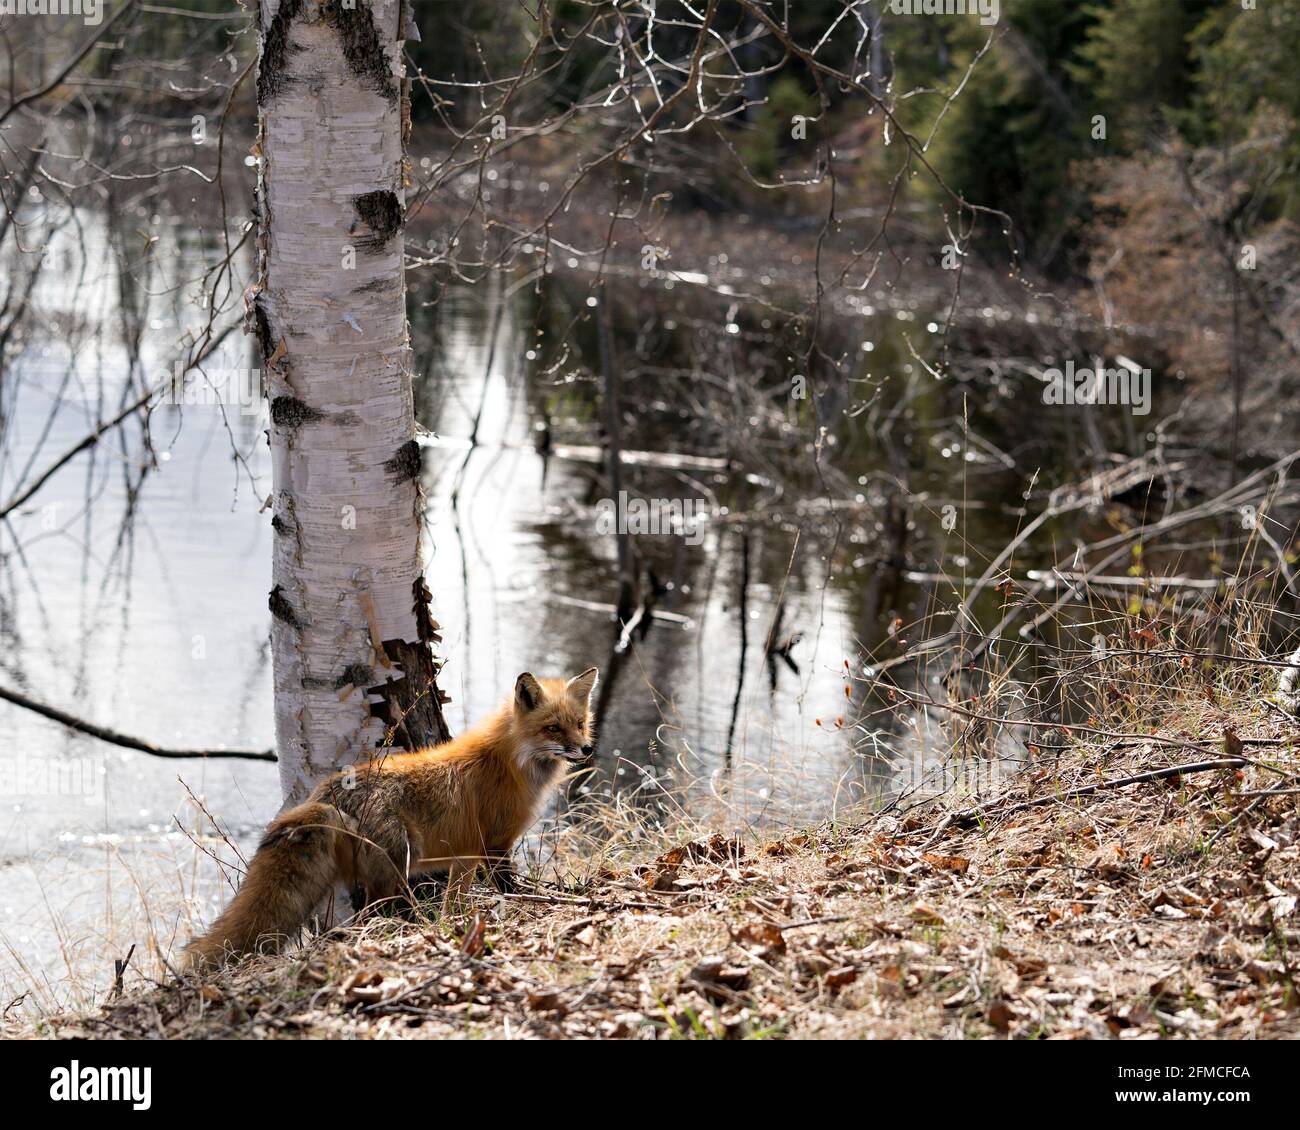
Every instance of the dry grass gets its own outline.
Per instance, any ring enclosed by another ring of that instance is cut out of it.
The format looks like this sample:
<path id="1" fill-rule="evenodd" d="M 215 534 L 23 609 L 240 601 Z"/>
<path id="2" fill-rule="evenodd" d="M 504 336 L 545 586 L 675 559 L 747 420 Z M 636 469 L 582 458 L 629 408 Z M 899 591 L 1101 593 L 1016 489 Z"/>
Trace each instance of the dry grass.
<path id="1" fill-rule="evenodd" d="M 1026 773 L 988 803 L 972 827 L 942 819 L 934 805 L 853 825 L 825 825 L 765 843 L 718 835 L 640 858 L 628 848 L 571 892 L 502 898 L 482 893 L 474 911 L 456 922 L 381 916 L 312 940 L 291 956 L 254 958 L 204 983 L 176 981 L 140 990 L 96 1010 L 14 1025 L 8 1034 L 99 1037 L 405 1038 L 471 1036 L 694 1038 L 829 1037 L 1292 1037 L 1300 1035 L 1297 991 L 1300 876 L 1300 761 L 1295 750 L 1296 724 L 1262 701 L 1255 710 L 1228 718 L 1210 709 L 1184 717 L 1185 725 L 1120 749 L 1082 743 L 1061 752 L 1052 769 Z M 1221 746 L 1225 721 L 1235 727 L 1252 761 L 1241 769 L 1207 771 L 1067 798 L 1080 785 L 1204 758 L 1199 746 Z M 1000 815 L 1000 810 L 1033 796 L 1052 802 Z"/>
<path id="2" fill-rule="evenodd" d="M 573 803 L 540 839 L 531 892 L 502 897 L 480 889 L 464 917 L 440 921 L 435 897 L 313 937 L 289 955 L 252 958 L 204 981 L 139 976 L 94 1006 L 5 1019 L 0 1035 L 59 1037 L 274 1038 L 601 1037 L 651 1038 L 912 1037 L 945 1038 L 1255 1038 L 1300 1036 L 1300 728 L 1293 703 L 1278 703 L 1277 592 L 1248 597 L 1229 585 L 1211 600 L 1133 599 L 1118 613 L 1090 603 L 1058 627 L 1051 674 L 1032 685 L 1017 684 L 1013 654 L 986 655 L 975 679 L 890 681 L 875 672 L 861 697 L 860 729 L 897 715 L 941 717 L 952 756 L 978 762 L 1011 742 L 1024 748 L 1028 766 L 971 807 L 955 786 L 972 774 L 944 773 L 945 789 L 909 802 L 772 838 L 700 827 L 684 799 L 658 794 L 656 815 L 635 792 Z M 1126 779 L 1182 766 L 1183 772 L 1135 782 Z"/>

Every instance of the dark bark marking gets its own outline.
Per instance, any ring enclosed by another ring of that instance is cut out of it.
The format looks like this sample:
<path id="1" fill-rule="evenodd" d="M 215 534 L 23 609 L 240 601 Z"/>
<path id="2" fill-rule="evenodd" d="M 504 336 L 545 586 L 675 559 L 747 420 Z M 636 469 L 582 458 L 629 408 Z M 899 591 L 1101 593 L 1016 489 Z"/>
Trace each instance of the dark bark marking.
<path id="1" fill-rule="evenodd" d="M 284 594 L 283 586 L 276 584 L 269 594 L 268 605 L 273 616 L 296 629 L 301 629 L 303 625 Z"/>
<path id="2" fill-rule="evenodd" d="M 357 218 L 372 234 L 368 237 L 358 241 L 361 248 L 373 252 L 382 251 L 401 229 L 404 221 L 402 206 L 395 192 L 388 190 L 376 190 L 353 197 L 353 203 Z"/>
<path id="3" fill-rule="evenodd" d="M 334 684 L 336 690 L 340 690 L 349 685 L 363 687 L 372 682 L 374 678 L 374 671 L 370 666 L 359 663 L 354 663 L 346 667 L 341 673 Z"/>
<path id="4" fill-rule="evenodd" d="M 400 446 L 394 456 L 383 464 L 384 469 L 394 476 L 397 485 L 408 481 L 419 481 L 423 468 L 423 453 L 419 443 L 414 439 L 410 439 Z"/>
<path id="5" fill-rule="evenodd" d="M 282 395 L 272 399 L 270 406 L 270 413 L 272 421 L 276 426 L 291 429 L 295 429 L 306 423 L 314 422 L 323 418 L 323 414 L 292 396 Z"/>
<path id="6" fill-rule="evenodd" d="M 337 32 L 347 65 L 355 75 L 391 104 L 397 103 L 399 92 L 373 18 L 372 7 L 363 0 L 357 0 L 354 7 L 345 7 L 341 0 L 327 0 L 320 8 L 321 18 Z M 257 96 L 258 106 L 266 106 L 292 81 L 285 72 L 291 55 L 302 49 L 290 40 L 290 27 L 302 12 L 303 0 L 283 0 L 264 35 L 258 73 Z"/>
<path id="7" fill-rule="evenodd" d="M 274 355 L 276 345 L 274 336 L 266 306 L 266 300 L 264 292 L 259 291 L 254 298 L 253 302 L 252 311 L 255 335 L 265 363 Z"/>
<path id="8" fill-rule="evenodd" d="M 259 106 L 266 106 L 290 81 L 285 71 L 290 55 L 302 49 L 291 42 L 289 36 L 290 26 L 300 13 L 303 0 L 283 0 L 263 36 L 261 56 L 259 60 L 257 87 L 257 101 Z"/>
<path id="9" fill-rule="evenodd" d="M 322 18 L 338 32 L 346 61 L 355 75 L 391 104 L 397 101 L 399 92 L 373 18 L 371 6 L 363 0 L 356 0 L 355 7 L 345 8 L 340 0 L 327 0 L 321 6 Z"/>
<path id="10" fill-rule="evenodd" d="M 398 287 L 394 280 L 388 277 L 381 276 L 352 289 L 352 293 L 356 294 L 373 293 L 383 293 L 391 290 L 396 291 Z"/>

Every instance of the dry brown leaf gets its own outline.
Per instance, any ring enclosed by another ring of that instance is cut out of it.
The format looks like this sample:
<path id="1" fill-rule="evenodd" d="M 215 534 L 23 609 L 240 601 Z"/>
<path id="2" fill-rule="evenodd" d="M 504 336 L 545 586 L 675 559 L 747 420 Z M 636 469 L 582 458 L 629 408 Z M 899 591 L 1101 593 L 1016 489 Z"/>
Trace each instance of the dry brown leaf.
<path id="1" fill-rule="evenodd" d="M 987 1022 L 997 1031 L 1005 1034 L 1009 1031 L 1014 1015 L 1012 1011 L 1005 1001 L 998 1000 L 991 1004 L 986 1015 Z"/>
<path id="2" fill-rule="evenodd" d="M 377 970 L 363 968 L 350 975 L 344 982 L 342 987 L 345 1000 L 349 1003 L 376 1003 L 396 994 L 403 987 L 400 979 L 387 979 Z"/>
<path id="3" fill-rule="evenodd" d="M 745 948 L 761 954 L 776 954 L 785 953 L 787 946 L 782 930 L 774 924 L 761 919 L 752 919 L 733 932 L 733 941 Z"/>
<path id="4" fill-rule="evenodd" d="M 567 1010 L 559 991 L 554 989 L 546 989 L 528 993 L 526 999 L 529 1008 L 538 1011 L 553 1011 L 563 1013 Z"/>
<path id="5" fill-rule="evenodd" d="M 921 857 L 930 865 L 941 870 L 949 870 L 961 874 L 965 874 L 969 868 L 971 862 L 968 858 L 957 856 L 951 856 L 927 852 Z"/>
<path id="6" fill-rule="evenodd" d="M 721 956 L 707 957 L 697 964 L 690 972 L 683 985 L 696 988 L 712 1001 L 727 1000 L 728 993 L 745 989 L 749 985 L 750 973 L 749 969 L 737 966 L 728 965 Z"/>
<path id="7" fill-rule="evenodd" d="M 461 952 L 471 957 L 478 956 L 485 947 L 486 922 L 482 916 L 476 914 L 469 926 L 462 940 L 460 947 Z"/>
<path id="8" fill-rule="evenodd" d="M 643 874 L 642 883 L 646 890 L 671 892 L 675 889 L 674 885 L 678 874 L 678 868 L 674 866 L 666 866 L 659 870 L 650 869 Z"/>

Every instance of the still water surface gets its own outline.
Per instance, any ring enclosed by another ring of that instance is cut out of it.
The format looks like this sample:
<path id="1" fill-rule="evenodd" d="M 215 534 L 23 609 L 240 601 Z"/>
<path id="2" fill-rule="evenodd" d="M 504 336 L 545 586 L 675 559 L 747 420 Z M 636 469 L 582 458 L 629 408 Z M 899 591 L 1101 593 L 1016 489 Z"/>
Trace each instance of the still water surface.
<path id="1" fill-rule="evenodd" d="M 960 390 L 928 388 L 899 343 L 899 324 L 924 337 L 927 314 L 866 308 L 843 337 L 904 382 L 885 386 L 869 417 L 879 429 L 844 423 L 834 499 L 818 475 L 783 474 L 805 454 L 802 432 L 769 427 L 741 392 L 748 363 L 794 368 L 770 322 L 684 286 L 626 282 L 609 299 L 627 409 L 625 487 L 645 497 L 694 500 L 711 511 L 700 538 L 649 537 L 637 546 L 660 591 L 646 634 L 615 657 L 616 539 L 597 532 L 597 505 L 609 490 L 599 459 L 604 430 L 594 351 L 587 278 L 492 278 L 477 286 L 442 285 L 416 274 L 410 280 L 419 421 L 432 433 L 427 457 L 429 582 L 442 632 L 450 721 L 457 730 L 499 701 L 521 669 L 561 675 L 596 664 L 613 677 L 603 707 L 595 788 L 620 790 L 648 808 L 734 824 L 820 817 L 916 785 L 928 771 L 944 772 L 947 746 L 937 720 L 924 713 L 890 723 L 855 724 L 864 706 L 845 681 L 896 628 L 951 600 L 906 546 L 934 545 L 945 569 L 977 571 L 1016 528 L 1023 485 L 997 446 L 962 444 Z M 270 583 L 269 469 L 262 412 L 231 404 L 165 406 L 128 422 L 72 461 L 5 524 L 0 592 L 0 674 L 7 685 L 79 716 L 167 746 L 266 749 L 273 744 L 266 598 Z M 207 827 L 199 802 L 245 851 L 280 803 L 274 765 L 243 761 L 169 761 L 107 745 L 0 702 L 6 776 L 0 833 L 0 982 L 6 1002 L 34 983 L 56 997 L 70 967 L 101 984 L 125 948 L 155 935 L 164 952 L 225 896 L 225 885 L 186 831 Z M 133 216 L 123 225 L 87 228 L 84 261 L 72 236 L 33 294 L 33 324 L 4 360 L 2 498 L 175 363 L 177 339 L 205 317 L 194 301 L 208 249 L 183 224 Z M 982 476 L 960 539 L 940 530 L 937 500 L 958 495 L 969 473 Z M 931 517 L 889 515 L 899 469 L 936 500 Z M 255 366 L 249 340 L 233 333 L 209 369 Z M 131 240 L 137 223 L 158 237 L 147 256 Z M 789 647 L 778 657 L 763 647 L 769 637 Z"/>

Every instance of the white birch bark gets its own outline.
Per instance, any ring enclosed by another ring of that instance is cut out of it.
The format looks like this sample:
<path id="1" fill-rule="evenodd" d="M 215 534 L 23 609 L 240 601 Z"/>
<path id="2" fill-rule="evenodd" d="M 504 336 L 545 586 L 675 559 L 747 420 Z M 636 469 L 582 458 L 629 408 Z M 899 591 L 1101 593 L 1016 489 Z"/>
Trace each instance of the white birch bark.
<path id="1" fill-rule="evenodd" d="M 250 323 L 262 346 L 264 379 L 271 406 L 273 587 L 270 597 L 277 743 L 281 784 L 286 803 L 298 802 L 325 774 L 370 755 L 391 736 L 393 747 L 416 748 L 446 739 L 431 650 L 437 626 L 429 617 L 420 556 L 420 450 L 415 437 L 403 259 L 405 111 L 401 0 L 262 0 L 259 75 L 259 277 L 251 297 Z"/>

